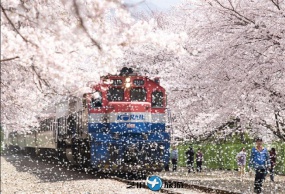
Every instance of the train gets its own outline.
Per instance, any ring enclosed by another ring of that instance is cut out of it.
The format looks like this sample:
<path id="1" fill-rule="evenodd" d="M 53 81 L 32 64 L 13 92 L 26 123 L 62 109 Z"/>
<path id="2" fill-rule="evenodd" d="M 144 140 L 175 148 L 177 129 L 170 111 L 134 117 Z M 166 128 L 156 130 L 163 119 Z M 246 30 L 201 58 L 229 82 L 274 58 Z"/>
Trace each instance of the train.
<path id="1" fill-rule="evenodd" d="M 110 74 L 100 77 L 100 82 L 92 84 L 86 89 L 79 90 L 55 103 L 39 118 L 39 127 L 35 127 L 25 132 L 16 131 L 9 134 L 5 145 L 11 149 L 17 148 L 32 156 L 37 156 L 54 157 L 64 163 L 68 163 L 73 165 L 86 166 L 90 167 L 94 169 L 109 172 L 135 172 L 139 171 L 150 172 L 161 171 L 168 165 L 170 156 L 170 132 L 167 128 L 168 115 L 166 90 L 160 84 L 159 78 L 150 79 L 149 77 L 140 75 L 130 68 L 124 67 L 120 72 L 114 75 Z"/>

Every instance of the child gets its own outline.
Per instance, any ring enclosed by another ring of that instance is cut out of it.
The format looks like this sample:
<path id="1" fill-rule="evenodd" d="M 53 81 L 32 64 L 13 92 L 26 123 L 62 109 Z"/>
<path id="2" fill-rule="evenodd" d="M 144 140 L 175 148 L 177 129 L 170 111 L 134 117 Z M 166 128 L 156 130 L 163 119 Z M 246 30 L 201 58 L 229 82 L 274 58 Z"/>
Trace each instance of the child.
<path id="1" fill-rule="evenodd" d="M 239 176 L 242 177 L 244 176 L 246 163 L 246 155 L 245 148 L 242 148 L 240 152 L 238 153 L 236 157 L 237 161 L 237 163 L 239 171 Z"/>

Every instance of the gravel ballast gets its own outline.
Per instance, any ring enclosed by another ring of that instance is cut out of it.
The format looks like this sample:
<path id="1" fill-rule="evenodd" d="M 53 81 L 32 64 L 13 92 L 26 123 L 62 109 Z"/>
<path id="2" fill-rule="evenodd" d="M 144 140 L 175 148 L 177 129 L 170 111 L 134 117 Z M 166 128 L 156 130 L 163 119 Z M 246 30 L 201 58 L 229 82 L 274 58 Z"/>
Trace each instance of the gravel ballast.
<path id="1" fill-rule="evenodd" d="M 88 194 L 94 193 L 103 194 L 107 193 L 130 194 L 136 193 L 141 194 L 148 194 L 155 193 L 148 189 L 138 188 L 127 189 L 127 184 L 118 181 L 76 171 L 69 170 L 65 167 L 60 167 L 47 161 L 41 162 L 43 161 L 31 160 L 29 157 L 20 155 L 10 155 L 8 156 L 1 156 L 1 194 L 18 193 L 81 193 Z"/>

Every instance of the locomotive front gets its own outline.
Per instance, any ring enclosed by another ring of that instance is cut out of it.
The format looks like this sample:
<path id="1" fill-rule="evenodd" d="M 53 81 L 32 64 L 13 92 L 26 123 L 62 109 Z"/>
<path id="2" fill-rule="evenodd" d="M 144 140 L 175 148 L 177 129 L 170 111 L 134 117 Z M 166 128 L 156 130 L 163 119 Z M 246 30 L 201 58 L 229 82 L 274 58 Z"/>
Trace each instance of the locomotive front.
<path id="1" fill-rule="evenodd" d="M 152 80 L 146 77 L 137 75 L 129 71 L 121 73 L 118 77 L 113 75 L 103 77 L 100 84 L 93 87 L 93 92 L 90 97 L 90 106 L 88 110 L 89 119 L 88 124 L 88 131 L 91 136 L 91 161 L 91 165 L 95 168 L 111 171 L 127 172 L 134 171 L 161 171 L 169 161 L 169 152 L 170 140 L 169 133 L 165 132 L 166 113 L 166 94 L 164 88 L 159 85 L 159 79 Z"/>

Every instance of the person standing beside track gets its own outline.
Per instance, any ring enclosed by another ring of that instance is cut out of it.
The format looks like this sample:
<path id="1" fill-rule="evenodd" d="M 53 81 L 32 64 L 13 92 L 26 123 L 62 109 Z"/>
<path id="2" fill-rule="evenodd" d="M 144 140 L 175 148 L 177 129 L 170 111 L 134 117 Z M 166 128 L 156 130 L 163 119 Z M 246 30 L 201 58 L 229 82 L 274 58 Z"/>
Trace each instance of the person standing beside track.
<path id="1" fill-rule="evenodd" d="M 267 173 L 267 169 L 270 168 L 270 161 L 269 154 L 266 148 L 262 146 L 263 141 L 262 140 L 261 138 L 257 138 L 256 141 L 256 147 L 253 147 L 251 153 L 249 165 L 249 167 L 253 168 L 255 171 L 254 191 L 256 193 L 261 193 L 262 191 L 262 185 L 265 179 L 266 173 Z"/>
<path id="2" fill-rule="evenodd" d="M 270 153 L 269 151 L 270 155 L 270 160 L 271 166 L 269 170 L 270 174 L 270 178 L 273 183 L 274 181 L 274 170 L 276 163 L 277 155 L 275 149 L 276 148 L 271 148 Z"/>
<path id="3" fill-rule="evenodd" d="M 178 154 L 178 150 L 175 145 L 174 147 L 173 145 L 173 148 L 171 152 L 171 159 L 173 167 L 173 171 L 176 171 L 177 169 Z"/>
<path id="4" fill-rule="evenodd" d="M 192 169 L 193 172 L 195 172 L 194 169 L 194 157 L 195 153 L 192 147 L 190 146 L 186 153 L 187 162 L 188 172 L 189 173 L 190 173 Z"/>
<path id="5" fill-rule="evenodd" d="M 200 149 L 198 149 L 196 156 L 197 171 L 197 172 L 201 172 L 202 170 L 203 155 Z"/>
<path id="6" fill-rule="evenodd" d="M 246 160 L 246 155 L 245 148 L 241 148 L 243 149 L 238 153 L 236 157 L 238 166 L 239 173 L 240 177 L 243 177 L 245 172 Z"/>

